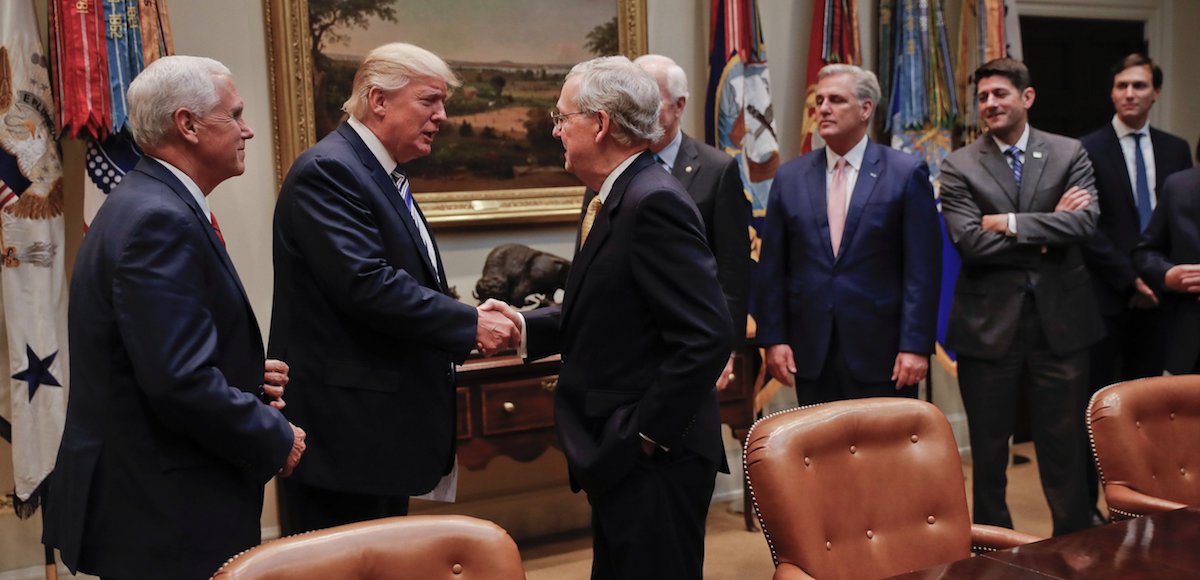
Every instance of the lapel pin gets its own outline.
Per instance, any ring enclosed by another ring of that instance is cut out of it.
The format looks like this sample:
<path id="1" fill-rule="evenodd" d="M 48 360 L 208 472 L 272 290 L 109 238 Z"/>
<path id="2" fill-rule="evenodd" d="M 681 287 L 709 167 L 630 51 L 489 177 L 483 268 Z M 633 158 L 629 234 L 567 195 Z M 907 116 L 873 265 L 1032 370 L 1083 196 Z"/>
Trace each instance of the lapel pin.
<path id="1" fill-rule="evenodd" d="M 877 173 L 873 172 L 870 172 L 869 174 L 871 178 L 877 178 Z"/>
<path id="2" fill-rule="evenodd" d="M 690 166 L 685 166 L 685 173 L 690 173 L 693 171 L 693 167 L 689 165 Z"/>
<path id="3" fill-rule="evenodd" d="M 1043 157 L 1043 153 L 1040 151 L 1034 151 L 1032 154 L 1035 159 L 1040 159 Z"/>

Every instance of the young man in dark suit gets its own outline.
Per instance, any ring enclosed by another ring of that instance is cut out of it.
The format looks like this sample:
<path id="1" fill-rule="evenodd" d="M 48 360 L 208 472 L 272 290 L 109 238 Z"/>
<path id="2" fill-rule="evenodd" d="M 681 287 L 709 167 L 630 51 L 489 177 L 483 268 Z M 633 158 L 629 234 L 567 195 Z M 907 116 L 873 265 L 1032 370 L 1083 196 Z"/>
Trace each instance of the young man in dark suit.
<path id="1" fill-rule="evenodd" d="M 554 135 L 564 143 L 567 169 L 597 194 L 584 210 L 577 247 L 562 306 L 531 311 L 525 318 L 498 302 L 484 306 L 502 309 L 526 330 L 522 351 L 533 359 L 561 352 L 563 361 L 555 397 L 555 422 L 574 488 L 585 490 L 593 511 L 594 553 L 592 579 L 701 578 L 706 516 L 718 469 L 727 472 L 714 384 L 730 353 L 732 331 L 727 307 L 697 209 L 678 181 L 660 168 L 646 148 L 662 135 L 657 122 L 661 97 L 653 78 L 624 57 L 605 57 L 576 65 L 567 76 L 556 107 Z"/>
<path id="2" fill-rule="evenodd" d="M 292 398 L 286 412 L 313 435 L 305 465 L 279 487 L 282 533 L 290 534 L 370 519 L 407 514 L 409 497 L 428 493 L 441 483 L 452 487 L 455 461 L 455 419 L 454 363 L 462 363 L 475 346 L 487 354 L 507 344 L 517 329 L 499 313 L 480 311 L 451 297 L 435 240 L 403 174 L 403 164 L 431 153 L 434 138 L 446 118 L 444 103 L 457 79 L 438 56 L 410 44 L 392 43 L 373 50 L 361 64 L 345 107 L 350 118 L 296 160 L 283 183 L 275 211 L 274 248 L 275 284 L 269 352 L 292 361 Z"/>
<path id="3" fill-rule="evenodd" d="M 1098 210 L 1091 164 L 1079 141 L 1033 129 L 1028 123 L 1028 112 L 1036 96 L 1025 64 L 1006 58 L 987 62 L 975 72 L 980 115 L 989 130 L 975 142 L 952 153 L 941 167 L 941 201 L 948 234 L 963 259 L 949 321 L 947 346 L 957 352 L 960 388 L 967 413 L 973 465 L 973 516 L 976 523 L 1013 527 L 1005 498 L 1009 440 L 1013 433 L 1019 398 L 1027 399 L 1043 488 L 1050 506 L 1055 536 L 1090 526 L 1090 514 L 1083 472 L 1082 414 L 1078 401 L 1087 384 L 1088 348 L 1103 334 L 1102 324 L 1095 308 L 1082 248 L 1095 231 Z"/>
<path id="4" fill-rule="evenodd" d="M 264 361 L 261 336 L 248 300 L 205 198 L 220 182 L 244 172 L 244 142 L 255 135 L 242 117 L 243 105 L 226 66 L 205 57 L 169 56 L 155 61 L 134 79 L 128 91 L 129 118 L 135 140 L 146 155 L 110 194 L 92 222 L 79 250 L 72 278 L 69 317 L 72 381 L 65 428 L 45 514 L 44 543 L 58 548 L 67 567 L 108 578 L 209 578 L 225 560 L 259 543 L 263 485 L 276 474 L 288 475 L 304 451 L 304 431 L 289 424 L 279 410 L 288 367 L 279 361 Z"/>
<path id="5" fill-rule="evenodd" d="M 928 166 L 921 158 L 870 142 L 867 136 L 868 125 L 881 93 L 874 74 L 852 65 L 829 65 L 820 70 L 816 98 L 819 132 L 827 146 L 783 165 L 775 176 L 769 200 L 761 255 L 756 275 L 758 342 L 767 347 L 766 364 L 772 376 L 786 384 L 795 383 L 800 404 L 876 396 L 917 396 L 917 384 L 925 378 L 935 343 L 941 259 L 940 231 Z"/>

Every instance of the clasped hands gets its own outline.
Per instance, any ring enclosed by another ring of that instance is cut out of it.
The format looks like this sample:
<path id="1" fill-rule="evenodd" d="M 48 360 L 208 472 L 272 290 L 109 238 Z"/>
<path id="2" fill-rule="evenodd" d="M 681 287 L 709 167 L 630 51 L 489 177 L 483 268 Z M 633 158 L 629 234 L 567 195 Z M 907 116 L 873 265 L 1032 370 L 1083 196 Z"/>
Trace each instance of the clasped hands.
<path id="1" fill-rule="evenodd" d="M 1054 212 L 1079 211 L 1085 209 L 1091 204 L 1091 195 L 1089 190 L 1077 186 L 1073 186 L 1061 196 L 1055 208 Z M 1008 213 L 982 215 L 981 228 L 986 231 L 990 231 L 1004 234 L 1008 233 Z"/>
<path id="2" fill-rule="evenodd" d="M 289 380 L 288 376 L 289 368 L 285 362 L 275 359 L 266 359 L 264 367 L 264 375 L 262 388 L 270 406 L 277 409 L 282 410 L 286 404 L 283 399 L 284 390 Z M 306 448 L 305 440 L 307 435 L 304 430 L 289 422 L 293 437 L 293 445 L 284 464 L 279 471 L 279 476 L 286 477 L 290 475 L 298 464 Z"/>
<path id="3" fill-rule="evenodd" d="M 476 336 L 476 347 L 484 356 L 491 356 L 502 350 L 518 348 L 521 342 L 521 335 L 522 323 L 520 314 L 508 304 L 494 299 L 489 299 L 476 308 L 478 314 Z"/>

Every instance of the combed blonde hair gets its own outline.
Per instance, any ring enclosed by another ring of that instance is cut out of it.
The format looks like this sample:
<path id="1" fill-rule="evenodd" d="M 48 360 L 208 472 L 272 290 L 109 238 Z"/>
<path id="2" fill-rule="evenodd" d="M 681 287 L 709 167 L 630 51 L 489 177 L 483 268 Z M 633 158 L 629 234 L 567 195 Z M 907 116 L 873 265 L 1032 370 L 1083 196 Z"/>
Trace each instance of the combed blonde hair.
<path id="1" fill-rule="evenodd" d="M 356 73 L 351 94 L 343 105 L 343 111 L 360 120 L 364 120 L 369 109 L 368 94 L 373 87 L 386 92 L 400 89 L 409 83 L 412 79 L 420 77 L 433 77 L 442 79 L 449 87 L 458 87 L 462 83 L 442 59 L 428 50 L 406 43 L 390 43 L 376 48 L 370 52 Z"/>

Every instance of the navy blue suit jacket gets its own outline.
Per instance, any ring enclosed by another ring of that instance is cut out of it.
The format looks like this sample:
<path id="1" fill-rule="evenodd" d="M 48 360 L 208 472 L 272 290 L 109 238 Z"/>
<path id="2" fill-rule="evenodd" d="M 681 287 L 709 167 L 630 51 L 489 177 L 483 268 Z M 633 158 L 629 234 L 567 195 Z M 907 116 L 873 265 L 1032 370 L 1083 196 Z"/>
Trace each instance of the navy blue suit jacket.
<path id="1" fill-rule="evenodd" d="M 230 259 L 198 204 L 178 179 L 159 163 L 146 157 L 116 187 L 96 215 L 78 253 L 71 282 L 69 316 L 72 384 L 64 433 L 46 507 L 44 541 L 59 548 L 68 567 L 103 576 L 123 578 L 208 578 L 226 559 L 259 542 L 263 486 L 283 465 L 294 437 L 283 415 L 256 397 L 263 379 L 262 339 L 250 305 Z"/>
<path id="2" fill-rule="evenodd" d="M 1090 272 L 1098 306 L 1103 314 L 1115 314 L 1124 310 L 1133 291 L 1136 276 L 1130 253 L 1141 237 L 1139 215 L 1122 148 L 1113 127 L 1109 124 L 1083 137 L 1081 141 L 1092 163 L 1100 208 L 1096 231 L 1084 248 L 1084 258 Z M 1192 167 L 1190 147 L 1183 139 L 1151 127 L 1150 137 L 1155 160 L 1155 191 L 1162 193 L 1167 176 Z"/>
<path id="3" fill-rule="evenodd" d="M 417 495 L 429 492 L 453 465 L 456 415 L 452 363 L 464 361 L 475 345 L 476 309 L 449 296 L 445 282 L 438 279 L 416 225 L 389 175 L 353 129 L 344 123 L 297 159 L 284 181 L 276 207 L 274 227 L 274 301 L 268 352 L 291 366 L 285 415 L 308 432 L 306 455 L 292 476 L 311 486 L 337 491 L 390 496 Z M 439 258 L 437 270 L 445 273 Z"/>
<path id="4" fill-rule="evenodd" d="M 619 176 L 602 207 L 584 245 L 575 255 L 561 307 L 543 308 L 526 314 L 529 360 L 561 352 L 562 364 L 555 396 L 555 424 L 575 487 L 600 495 L 627 476 L 641 453 L 639 432 L 671 450 L 686 447 L 727 471 L 721 435 L 718 404 L 714 384 L 730 354 L 733 332 L 725 299 L 697 208 L 679 182 L 657 166 L 649 153 L 643 153 Z"/>
<path id="5" fill-rule="evenodd" d="M 1174 173 L 1159 191 L 1159 201 L 1141 241 L 1133 252 L 1133 260 L 1139 273 L 1148 285 L 1161 296 L 1167 327 L 1166 348 L 1164 369 L 1174 374 L 1200 373 L 1200 302 L 1194 294 L 1184 295 L 1165 288 L 1165 274 L 1171 267 L 1181 264 L 1200 264 L 1200 167 Z"/>
<path id="6" fill-rule="evenodd" d="M 898 352 L 932 353 L 934 348 L 941 267 L 941 237 L 929 172 L 923 159 L 869 142 L 851 198 L 839 254 L 835 261 L 830 240 L 826 188 L 827 158 L 823 148 L 780 166 L 771 189 L 756 280 L 758 340 L 761 345 L 789 344 L 792 349 L 799 379 L 813 380 L 820 374 L 830 346 L 834 325 L 851 374 L 859 381 L 877 383 L 889 382 Z"/>

